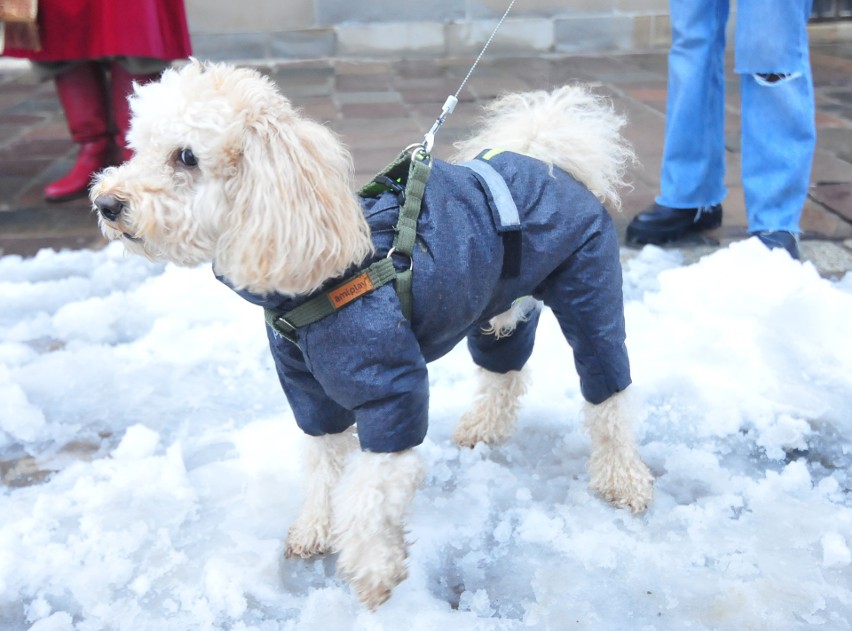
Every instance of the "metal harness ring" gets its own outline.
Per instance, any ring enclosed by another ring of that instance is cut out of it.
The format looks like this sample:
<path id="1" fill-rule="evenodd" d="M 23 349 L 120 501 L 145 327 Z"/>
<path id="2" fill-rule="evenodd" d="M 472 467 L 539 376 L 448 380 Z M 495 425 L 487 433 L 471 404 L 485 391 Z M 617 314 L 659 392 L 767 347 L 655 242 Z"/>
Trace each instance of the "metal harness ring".
<path id="1" fill-rule="evenodd" d="M 395 254 L 402 256 L 407 256 L 409 263 L 409 271 L 413 271 L 413 256 L 409 254 L 405 254 L 402 252 L 397 252 L 396 247 L 391 247 L 386 257 L 386 258 L 390 259 Z"/>

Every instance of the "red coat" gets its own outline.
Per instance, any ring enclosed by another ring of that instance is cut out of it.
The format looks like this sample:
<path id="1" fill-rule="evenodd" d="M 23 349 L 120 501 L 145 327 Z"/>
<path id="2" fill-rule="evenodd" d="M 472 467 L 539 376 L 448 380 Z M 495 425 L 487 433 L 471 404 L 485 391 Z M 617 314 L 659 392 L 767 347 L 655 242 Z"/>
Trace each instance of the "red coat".
<path id="1" fill-rule="evenodd" d="M 188 57 L 192 53 L 183 0 L 39 0 L 38 14 L 42 51 L 7 48 L 2 54 L 39 61 L 54 61 L 121 56 L 144 57 L 170 60 Z"/>

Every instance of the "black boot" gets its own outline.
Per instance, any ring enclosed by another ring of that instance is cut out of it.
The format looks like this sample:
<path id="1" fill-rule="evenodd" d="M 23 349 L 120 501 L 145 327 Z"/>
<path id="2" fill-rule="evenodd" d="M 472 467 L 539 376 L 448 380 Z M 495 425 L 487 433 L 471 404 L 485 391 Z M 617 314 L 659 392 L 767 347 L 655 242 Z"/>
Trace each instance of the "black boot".
<path id="1" fill-rule="evenodd" d="M 800 260 L 799 244 L 797 235 L 788 231 L 762 231 L 753 233 L 760 241 L 770 249 L 783 249 L 787 251 L 794 260 Z"/>
<path id="2" fill-rule="evenodd" d="M 632 219 L 627 228 L 626 235 L 627 242 L 633 244 L 652 244 L 657 245 L 679 240 L 691 233 L 717 228 L 722 224 L 722 206 L 719 204 L 709 207 L 678 209 L 660 205 L 656 203 Z"/>

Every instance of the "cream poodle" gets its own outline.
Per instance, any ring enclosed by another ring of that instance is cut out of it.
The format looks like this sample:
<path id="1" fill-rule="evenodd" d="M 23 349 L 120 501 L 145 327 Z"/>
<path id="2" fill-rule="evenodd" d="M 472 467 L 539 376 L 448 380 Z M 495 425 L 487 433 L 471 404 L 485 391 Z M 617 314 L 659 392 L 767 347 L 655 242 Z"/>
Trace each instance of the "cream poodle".
<path id="1" fill-rule="evenodd" d="M 245 298 L 265 308 L 270 346 L 281 383 L 299 425 L 308 434 L 306 499 L 284 543 L 288 558 L 339 552 L 338 569 L 368 608 L 378 607 L 406 576 L 406 514 L 425 472 L 416 450 L 427 430 L 428 364 L 465 339 L 481 377 L 472 409 L 461 418 L 453 436 L 458 445 L 497 444 L 510 437 L 527 380 L 523 368 L 532 351 L 535 328 L 544 304 L 556 317 L 570 345 L 586 404 L 583 417 L 591 437 L 589 487 L 616 506 L 642 512 L 652 499 L 652 476 L 639 456 L 631 433 L 632 414 L 624 391 L 631 382 L 625 340 L 618 243 L 604 203 L 619 208 L 618 192 L 633 152 L 619 134 L 624 122 L 606 101 L 580 86 L 505 96 L 490 105 L 475 135 L 457 145 L 457 156 L 448 164 L 415 147 L 410 160 L 426 177 L 393 173 L 354 195 L 351 156 L 331 130 L 300 115 L 269 79 L 253 70 L 195 62 L 165 73 L 159 82 L 136 87 L 129 142 L 136 155 L 128 162 L 100 173 L 90 194 L 104 235 L 147 257 L 191 266 L 210 261 L 218 278 Z M 410 203 L 420 208 L 412 250 L 400 256 L 394 239 L 413 230 L 399 215 Z M 391 260 L 389 282 L 364 269 Z M 295 314 L 322 303 L 322 314 L 297 324 Z"/>

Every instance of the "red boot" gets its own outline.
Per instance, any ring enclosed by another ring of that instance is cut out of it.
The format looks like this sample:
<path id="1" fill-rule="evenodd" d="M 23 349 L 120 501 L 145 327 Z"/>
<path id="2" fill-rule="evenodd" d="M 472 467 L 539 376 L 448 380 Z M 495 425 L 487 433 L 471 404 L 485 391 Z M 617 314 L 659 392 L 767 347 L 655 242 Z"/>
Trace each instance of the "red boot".
<path id="1" fill-rule="evenodd" d="M 116 127 L 114 140 L 117 151 L 116 161 L 120 163 L 129 160 L 133 153 L 127 146 L 126 134 L 129 128 L 131 117 L 128 97 L 133 94 L 133 82 L 141 85 L 157 79 L 160 74 L 131 74 L 120 63 L 113 61 L 110 66 L 110 87 L 113 118 Z"/>
<path id="2" fill-rule="evenodd" d="M 75 163 L 67 175 L 44 188 L 45 199 L 50 202 L 59 202 L 85 196 L 93 174 L 109 165 L 111 144 L 109 136 L 109 113 L 106 98 L 106 87 L 102 71 L 96 62 L 85 62 L 74 66 L 56 77 L 55 82 L 57 91 L 72 138 L 80 147 Z"/>

